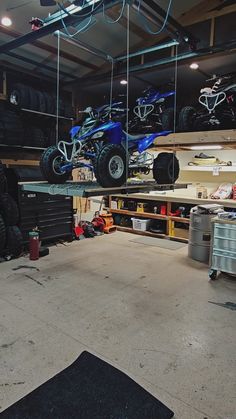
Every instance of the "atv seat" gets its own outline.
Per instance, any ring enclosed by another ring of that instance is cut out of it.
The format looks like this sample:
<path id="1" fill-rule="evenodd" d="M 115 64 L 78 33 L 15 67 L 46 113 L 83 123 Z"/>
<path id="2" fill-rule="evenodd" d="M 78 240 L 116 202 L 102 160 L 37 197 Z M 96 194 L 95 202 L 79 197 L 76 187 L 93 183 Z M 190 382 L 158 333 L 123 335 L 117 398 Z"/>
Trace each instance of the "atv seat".
<path id="1" fill-rule="evenodd" d="M 128 136 L 128 141 L 137 141 L 144 138 L 146 136 L 143 134 L 134 135 L 128 134 L 124 131 L 123 132 L 125 136 Z"/>
<path id="2" fill-rule="evenodd" d="M 201 89 L 200 92 L 202 94 L 206 94 L 211 95 L 212 93 L 212 88 L 208 87 Z"/>

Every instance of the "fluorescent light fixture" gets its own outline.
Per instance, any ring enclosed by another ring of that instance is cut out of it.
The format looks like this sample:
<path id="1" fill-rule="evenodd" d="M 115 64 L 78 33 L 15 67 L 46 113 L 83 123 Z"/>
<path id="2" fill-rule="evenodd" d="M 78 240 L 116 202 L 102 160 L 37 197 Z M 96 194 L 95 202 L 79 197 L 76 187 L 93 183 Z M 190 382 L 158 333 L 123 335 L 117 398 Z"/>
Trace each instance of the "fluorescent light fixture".
<path id="1" fill-rule="evenodd" d="M 193 70 L 198 70 L 199 68 L 199 64 L 194 62 L 195 63 L 191 63 L 189 67 Z"/>
<path id="2" fill-rule="evenodd" d="M 223 147 L 220 145 L 200 145 L 198 146 L 191 146 L 190 149 L 193 150 L 221 150 Z"/>
<path id="3" fill-rule="evenodd" d="M 5 16 L 1 19 L 1 24 L 6 27 L 8 27 L 12 25 L 12 21 L 9 17 Z"/>
<path id="4" fill-rule="evenodd" d="M 127 80 L 124 79 L 120 81 L 120 84 L 123 85 L 127 85 Z"/>

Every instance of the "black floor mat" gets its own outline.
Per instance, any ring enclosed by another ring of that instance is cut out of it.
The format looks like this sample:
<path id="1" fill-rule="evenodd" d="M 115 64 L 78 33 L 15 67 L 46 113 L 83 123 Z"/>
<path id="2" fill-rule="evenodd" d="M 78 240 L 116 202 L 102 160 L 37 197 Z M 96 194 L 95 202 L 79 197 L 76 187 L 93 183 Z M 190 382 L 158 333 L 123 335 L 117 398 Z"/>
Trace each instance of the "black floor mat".
<path id="1" fill-rule="evenodd" d="M 73 364 L 39 387 L 0 414 L 1 419 L 69 419 L 75 418 L 80 419 L 169 419 L 173 417 L 174 413 L 126 375 L 107 363 L 87 352 L 83 352 Z"/>

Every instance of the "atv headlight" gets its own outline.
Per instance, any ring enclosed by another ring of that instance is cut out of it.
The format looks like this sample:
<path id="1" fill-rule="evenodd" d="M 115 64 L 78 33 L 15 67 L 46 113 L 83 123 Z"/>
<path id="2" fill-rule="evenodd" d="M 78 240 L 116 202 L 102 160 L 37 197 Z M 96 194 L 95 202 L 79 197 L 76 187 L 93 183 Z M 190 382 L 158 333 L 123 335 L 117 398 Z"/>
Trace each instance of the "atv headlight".
<path id="1" fill-rule="evenodd" d="M 97 139 L 103 137 L 104 133 L 105 132 L 101 131 L 96 133 L 90 138 L 93 139 Z"/>

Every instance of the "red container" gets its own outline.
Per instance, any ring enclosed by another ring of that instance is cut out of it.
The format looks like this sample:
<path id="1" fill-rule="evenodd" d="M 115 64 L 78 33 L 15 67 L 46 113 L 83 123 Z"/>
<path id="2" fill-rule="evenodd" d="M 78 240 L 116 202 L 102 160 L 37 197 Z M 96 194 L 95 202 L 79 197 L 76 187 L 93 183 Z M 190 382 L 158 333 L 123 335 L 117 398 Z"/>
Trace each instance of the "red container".
<path id="1" fill-rule="evenodd" d="M 236 185 L 233 185 L 233 200 L 236 200 Z"/>
<path id="2" fill-rule="evenodd" d="M 166 205 L 161 205 L 160 210 L 160 214 L 162 215 L 166 215 L 167 213 L 167 209 Z"/>
<path id="3" fill-rule="evenodd" d="M 35 260 L 39 259 L 39 233 L 34 231 L 33 231 L 29 233 L 29 254 L 30 260 Z"/>

